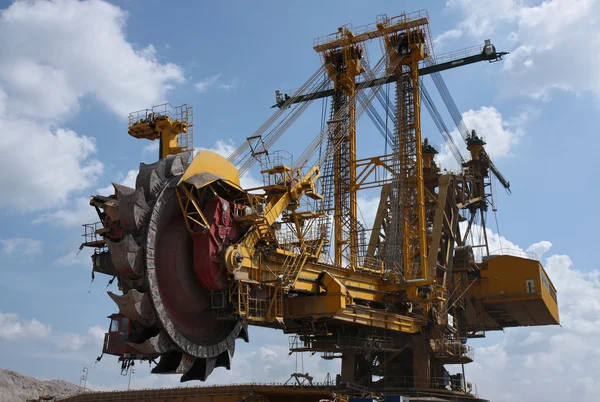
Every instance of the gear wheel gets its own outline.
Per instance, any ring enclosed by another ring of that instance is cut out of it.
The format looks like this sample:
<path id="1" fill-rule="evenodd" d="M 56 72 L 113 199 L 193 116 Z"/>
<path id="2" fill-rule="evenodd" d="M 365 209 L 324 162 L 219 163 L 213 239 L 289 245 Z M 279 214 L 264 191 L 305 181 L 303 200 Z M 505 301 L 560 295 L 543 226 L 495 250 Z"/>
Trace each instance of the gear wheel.
<path id="1" fill-rule="evenodd" d="M 153 164 L 141 163 L 135 189 L 113 183 L 121 222 L 122 236 L 118 242 L 106 238 L 108 252 L 94 256 L 94 271 L 118 276 L 123 295 L 108 292 L 119 308 L 121 314 L 132 320 L 136 330 L 127 343 L 148 359 L 161 358 L 151 373 L 180 373 L 182 382 L 192 380 L 206 380 L 216 366 L 230 369 L 237 337 L 248 341 L 247 325 L 239 319 L 220 319 L 211 307 L 210 290 L 203 288 L 194 273 L 193 258 L 193 244 L 180 209 L 175 189 L 189 162 L 189 152 L 164 158 Z"/>

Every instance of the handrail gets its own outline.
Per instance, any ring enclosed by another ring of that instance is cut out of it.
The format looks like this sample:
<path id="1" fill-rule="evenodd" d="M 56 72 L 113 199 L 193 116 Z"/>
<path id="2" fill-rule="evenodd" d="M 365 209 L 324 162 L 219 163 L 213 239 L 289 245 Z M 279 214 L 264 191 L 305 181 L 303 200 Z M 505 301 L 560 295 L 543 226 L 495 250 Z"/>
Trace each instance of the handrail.
<path id="1" fill-rule="evenodd" d="M 484 256 L 483 259 L 485 260 L 496 256 L 503 255 L 513 256 L 533 260 L 539 261 L 541 259 L 535 253 L 527 251 L 521 249 L 505 248 L 500 248 L 490 252 L 489 256 Z"/>

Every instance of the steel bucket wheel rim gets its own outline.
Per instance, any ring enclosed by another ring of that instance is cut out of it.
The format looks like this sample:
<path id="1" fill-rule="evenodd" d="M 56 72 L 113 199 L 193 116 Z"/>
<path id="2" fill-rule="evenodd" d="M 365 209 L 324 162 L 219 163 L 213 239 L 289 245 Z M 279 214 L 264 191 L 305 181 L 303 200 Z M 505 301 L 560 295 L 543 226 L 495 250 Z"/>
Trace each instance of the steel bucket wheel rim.
<path id="1" fill-rule="evenodd" d="M 237 320 L 227 335 L 221 340 L 212 345 L 200 345 L 186 338 L 176 327 L 160 294 L 159 281 L 157 277 L 155 260 L 156 256 L 157 237 L 157 224 L 160 220 L 161 206 L 169 202 L 171 197 L 175 196 L 175 188 L 179 181 L 180 175 L 170 178 L 164 187 L 159 193 L 153 206 L 148 223 L 148 227 L 146 235 L 146 254 L 145 258 L 146 268 L 146 275 L 150 296 L 159 321 L 163 329 L 175 344 L 185 353 L 197 358 L 207 358 L 216 357 L 226 351 L 232 353 L 235 347 L 235 341 L 240 333 L 245 329 L 242 320 Z"/>

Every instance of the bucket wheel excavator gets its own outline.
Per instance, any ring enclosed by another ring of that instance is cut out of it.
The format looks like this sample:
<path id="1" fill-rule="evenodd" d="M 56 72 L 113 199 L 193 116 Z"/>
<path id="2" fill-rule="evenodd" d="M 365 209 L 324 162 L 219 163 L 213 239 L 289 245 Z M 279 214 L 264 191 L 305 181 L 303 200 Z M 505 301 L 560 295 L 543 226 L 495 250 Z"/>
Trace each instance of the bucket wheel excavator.
<path id="1" fill-rule="evenodd" d="M 498 61 L 503 55 L 490 44 L 435 59 L 425 11 L 393 17 L 379 16 L 374 24 L 359 28 L 344 26 L 331 35 L 315 40 L 314 49 L 321 55 L 322 65 L 291 97 L 278 92 L 275 113 L 228 158 L 207 150 L 193 151 L 192 107 L 163 105 L 129 115 L 129 135 L 159 142 L 159 160 L 151 164 L 141 163 L 134 189 L 114 183 L 114 195 L 91 197 L 101 222 L 86 226 L 86 246 L 93 247 L 93 271 L 117 278 L 119 291 L 108 293 L 117 306 L 102 352 L 118 356 L 125 370 L 136 360 L 155 361 L 153 373 L 179 373 L 182 381 L 206 379 L 216 367 L 230 368 L 238 338 L 248 342 L 248 325 L 276 328 L 290 334 L 290 352 L 320 352 L 323 358 L 342 360 L 337 385 L 356 390 L 405 390 L 472 400 L 471 387 L 462 374 L 449 374 L 444 365 L 470 363 L 474 357 L 466 340 L 509 327 L 558 324 L 557 293 L 538 259 L 489 252 L 484 217 L 492 200 L 491 181 L 494 177 L 508 190 L 508 185 L 485 151 L 485 140 L 465 125 L 451 109 L 470 155 L 460 155 L 422 84 L 422 76 L 432 74 L 439 89 L 444 87 L 438 72 L 481 61 Z M 275 142 L 315 98 L 331 98 L 331 115 L 305 150 L 292 161 L 271 150 Z M 461 167 L 459 172 L 442 172 L 435 160 L 436 149 L 421 135 L 420 94 Z M 380 129 L 389 154 L 358 159 L 356 122 L 366 111 Z M 382 194 L 372 228 L 358 218 L 357 192 L 378 187 Z M 258 161 L 264 184 L 259 188 L 243 189 L 239 181 Z M 374 65 L 369 64 L 367 41 L 380 40 L 383 57 Z M 371 104 L 377 98 L 394 127 L 390 131 Z M 386 85 L 396 86 L 393 101 L 381 87 Z"/>

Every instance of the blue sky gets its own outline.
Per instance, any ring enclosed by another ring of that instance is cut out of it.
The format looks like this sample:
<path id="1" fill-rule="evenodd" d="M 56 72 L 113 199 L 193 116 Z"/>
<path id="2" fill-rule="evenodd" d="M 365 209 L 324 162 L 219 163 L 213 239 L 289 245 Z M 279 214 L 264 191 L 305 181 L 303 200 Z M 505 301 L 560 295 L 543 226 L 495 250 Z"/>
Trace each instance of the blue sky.
<path id="1" fill-rule="evenodd" d="M 131 0 L 124 2 L 31 1 L 15 3 L 0 1 L 0 156 L 0 366 L 43 378 L 60 378 L 77 383 L 83 365 L 91 366 L 89 382 L 98 389 L 124 388 L 127 381 L 119 376 L 115 359 L 108 356 L 94 366 L 107 316 L 117 309 L 104 291 L 108 278 L 98 275 L 90 287 L 90 261 L 85 251 L 76 256 L 83 224 L 96 219 L 86 199 L 114 181 L 131 182 L 140 161 L 152 162 L 155 156 L 146 143 L 126 135 L 127 113 L 167 101 L 175 105 L 186 103 L 194 105 L 195 146 L 229 151 L 241 143 L 271 115 L 275 89 L 296 89 L 319 67 L 319 58 L 312 48 L 313 38 L 333 32 L 341 25 L 351 22 L 355 27 L 373 22 L 377 15 L 428 8 L 436 55 L 478 44 L 489 37 L 499 50 L 512 52 L 502 63 L 480 63 L 442 73 L 468 125 L 485 135 L 497 166 L 511 182 L 512 196 L 497 190 L 499 230 L 488 214 L 492 244 L 544 252 L 542 259 L 558 289 L 563 327 L 509 330 L 474 343 L 477 361 L 466 370 L 482 396 L 495 400 L 524 400 L 538 391 L 555 397 L 576 391 L 589 402 L 600 389 L 600 382 L 588 373 L 598 372 L 599 351 L 592 342 L 593 332 L 600 328 L 600 276 L 593 251 L 599 221 L 593 202 L 599 194 L 595 181 L 600 85 L 598 42 L 600 27 L 594 17 L 600 10 L 598 0 L 498 1 L 451 0 L 446 3 L 409 1 L 249 2 L 171 2 Z M 252 328 L 250 344 L 238 347 L 232 371 L 216 371 L 211 382 L 285 381 L 295 367 L 295 357 L 287 357 L 287 337 L 279 333 Z M 316 101 L 275 147 L 300 152 L 320 130 L 320 103 Z M 379 134 L 365 116 L 358 125 L 359 157 L 384 153 Z M 151 376 L 139 369 L 131 383 L 137 387 L 175 385 L 176 378 Z M 337 367 L 306 355 L 305 366 L 319 380 Z M 427 114 L 423 112 L 423 134 L 439 145 L 444 143 Z M 362 195 L 360 207 L 367 220 L 376 206 L 373 192 Z M 426 77 L 425 84 L 434 93 L 433 83 Z"/>

